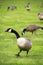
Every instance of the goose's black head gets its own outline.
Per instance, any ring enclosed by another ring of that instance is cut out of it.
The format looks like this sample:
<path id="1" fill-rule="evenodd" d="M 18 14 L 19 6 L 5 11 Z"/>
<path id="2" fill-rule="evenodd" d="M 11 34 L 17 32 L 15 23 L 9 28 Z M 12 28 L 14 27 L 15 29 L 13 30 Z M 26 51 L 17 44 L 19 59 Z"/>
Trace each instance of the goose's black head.
<path id="1" fill-rule="evenodd" d="M 9 29 L 5 30 L 5 32 L 12 32 L 13 34 L 13 29 L 11 28 L 7 28 Z"/>
<path id="2" fill-rule="evenodd" d="M 20 36 L 18 33 L 18 32 L 11 28 L 9 28 L 4 32 L 10 32 L 15 34 L 18 39 Z"/>
<path id="3" fill-rule="evenodd" d="M 11 28 L 7 28 L 9 29 L 5 30 L 5 32 L 9 32 L 14 33 L 14 30 Z"/>
<path id="4" fill-rule="evenodd" d="M 26 28 L 24 29 L 23 30 L 22 35 L 26 32 Z"/>

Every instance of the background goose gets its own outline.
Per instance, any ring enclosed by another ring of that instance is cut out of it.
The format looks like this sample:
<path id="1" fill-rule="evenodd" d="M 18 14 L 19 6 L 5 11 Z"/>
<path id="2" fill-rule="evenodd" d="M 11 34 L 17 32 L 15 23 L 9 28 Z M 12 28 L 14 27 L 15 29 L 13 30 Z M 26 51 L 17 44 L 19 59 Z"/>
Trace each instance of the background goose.
<path id="1" fill-rule="evenodd" d="M 39 12 L 41 13 L 38 13 L 38 16 L 40 20 L 43 20 L 43 12 Z"/>
<path id="2" fill-rule="evenodd" d="M 8 6 L 7 10 L 14 10 L 18 7 L 15 6 Z"/>
<path id="3" fill-rule="evenodd" d="M 22 34 L 22 35 L 26 32 L 32 32 L 33 35 L 33 32 L 39 29 L 43 29 L 43 27 L 35 25 L 29 25 L 29 26 L 23 29 Z"/>
<path id="4" fill-rule="evenodd" d="M 27 11 L 30 11 L 30 3 L 27 3 L 26 8 Z"/>
<path id="5" fill-rule="evenodd" d="M 17 44 L 20 50 L 18 53 L 18 54 L 15 55 L 20 56 L 20 52 L 22 51 L 26 51 L 28 55 L 28 52 L 31 48 L 32 47 L 32 43 L 31 43 L 30 39 L 25 38 L 21 38 L 17 31 L 13 30 L 12 28 L 8 28 L 5 32 L 10 32 L 15 34 L 17 39 Z"/>

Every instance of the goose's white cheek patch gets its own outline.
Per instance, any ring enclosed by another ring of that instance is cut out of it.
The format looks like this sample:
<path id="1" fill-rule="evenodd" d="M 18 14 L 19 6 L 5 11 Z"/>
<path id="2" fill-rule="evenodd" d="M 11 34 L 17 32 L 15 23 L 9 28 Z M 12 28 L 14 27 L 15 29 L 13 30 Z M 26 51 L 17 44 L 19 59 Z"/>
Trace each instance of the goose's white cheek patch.
<path id="1" fill-rule="evenodd" d="M 24 33 L 23 34 L 24 36 Z"/>
<path id="2" fill-rule="evenodd" d="M 8 32 L 11 32 L 11 30 L 10 28 Z"/>

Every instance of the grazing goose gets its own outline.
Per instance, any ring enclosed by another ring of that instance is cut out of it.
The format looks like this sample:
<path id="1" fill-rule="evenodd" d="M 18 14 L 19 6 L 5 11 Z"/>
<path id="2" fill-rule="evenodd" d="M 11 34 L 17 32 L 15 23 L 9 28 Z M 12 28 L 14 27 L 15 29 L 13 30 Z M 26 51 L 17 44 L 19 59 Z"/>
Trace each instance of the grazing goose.
<path id="1" fill-rule="evenodd" d="M 43 27 L 35 25 L 29 25 L 29 26 L 23 29 L 22 34 L 22 35 L 26 32 L 32 32 L 33 35 L 33 31 L 34 32 L 39 29 L 43 29 Z"/>
<path id="2" fill-rule="evenodd" d="M 17 44 L 20 50 L 18 53 L 18 54 L 15 55 L 20 56 L 20 52 L 22 51 L 26 51 L 28 55 L 29 50 L 32 48 L 32 41 L 31 43 L 30 39 L 26 38 L 21 38 L 17 31 L 13 30 L 12 28 L 8 28 L 5 32 L 10 32 L 15 34 L 17 39 Z"/>
<path id="3" fill-rule="evenodd" d="M 18 7 L 15 6 L 8 6 L 7 10 L 14 10 Z"/>

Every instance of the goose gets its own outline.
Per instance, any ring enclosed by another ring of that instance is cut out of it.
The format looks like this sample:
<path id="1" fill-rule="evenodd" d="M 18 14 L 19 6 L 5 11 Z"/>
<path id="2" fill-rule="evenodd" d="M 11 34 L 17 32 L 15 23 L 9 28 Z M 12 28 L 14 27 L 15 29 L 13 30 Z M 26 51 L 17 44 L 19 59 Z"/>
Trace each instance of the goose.
<path id="1" fill-rule="evenodd" d="M 8 6 L 7 10 L 14 10 L 18 7 L 15 6 Z"/>
<path id="2" fill-rule="evenodd" d="M 39 12 L 41 13 L 38 13 L 38 16 L 40 20 L 43 20 L 43 12 Z"/>
<path id="3" fill-rule="evenodd" d="M 28 26 L 27 27 L 23 29 L 22 34 L 22 35 L 26 32 L 32 32 L 32 35 L 36 30 L 41 29 L 43 30 L 43 27 L 36 25 L 30 25 Z"/>
<path id="4" fill-rule="evenodd" d="M 19 51 L 16 55 L 16 56 L 20 56 L 21 51 L 26 51 L 26 54 L 27 56 L 29 51 L 32 47 L 32 43 L 30 39 L 21 37 L 20 36 L 17 31 L 11 28 L 9 28 L 6 30 L 4 31 L 7 32 L 14 33 L 16 35 L 17 41 L 17 45 L 19 49 Z"/>
<path id="5" fill-rule="evenodd" d="M 29 11 L 30 9 L 30 4 L 29 2 L 26 6 L 26 10 Z"/>

